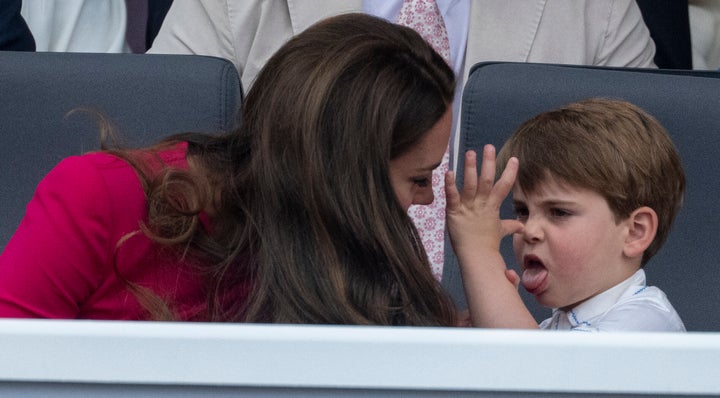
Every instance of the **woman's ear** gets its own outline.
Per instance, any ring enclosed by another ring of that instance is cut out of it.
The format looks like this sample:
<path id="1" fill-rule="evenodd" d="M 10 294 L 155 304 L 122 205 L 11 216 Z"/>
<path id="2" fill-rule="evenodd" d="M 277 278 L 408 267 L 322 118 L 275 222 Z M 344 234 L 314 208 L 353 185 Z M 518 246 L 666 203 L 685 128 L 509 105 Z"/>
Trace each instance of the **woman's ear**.
<path id="1" fill-rule="evenodd" d="M 625 256 L 633 258 L 638 256 L 642 257 L 644 252 L 652 242 L 656 236 L 658 224 L 658 218 L 656 213 L 651 207 L 643 206 L 633 211 L 627 220 L 628 226 L 628 234 L 626 238 L 623 253 Z"/>

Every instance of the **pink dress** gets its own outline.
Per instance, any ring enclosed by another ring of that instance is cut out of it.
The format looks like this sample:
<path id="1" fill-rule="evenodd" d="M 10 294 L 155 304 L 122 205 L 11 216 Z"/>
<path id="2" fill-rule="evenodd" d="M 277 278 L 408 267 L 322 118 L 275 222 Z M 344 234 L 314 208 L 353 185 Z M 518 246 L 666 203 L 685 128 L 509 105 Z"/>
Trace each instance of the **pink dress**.
<path id="1" fill-rule="evenodd" d="M 170 303 L 180 320 L 204 320 L 205 298 L 200 275 L 197 271 L 180 263 L 165 249 L 149 240 L 139 231 L 116 249 L 119 241 L 128 234 L 139 230 L 139 222 L 147 217 L 145 196 L 136 172 L 126 161 L 105 153 L 93 153 L 64 159 L 40 183 L 20 225 L 0 257 L 0 317 L 129 320 L 147 319 L 147 314 L 127 287 L 124 279 L 148 288 Z M 168 166 L 187 169 L 186 153 L 187 144 L 183 143 L 159 155 Z"/>

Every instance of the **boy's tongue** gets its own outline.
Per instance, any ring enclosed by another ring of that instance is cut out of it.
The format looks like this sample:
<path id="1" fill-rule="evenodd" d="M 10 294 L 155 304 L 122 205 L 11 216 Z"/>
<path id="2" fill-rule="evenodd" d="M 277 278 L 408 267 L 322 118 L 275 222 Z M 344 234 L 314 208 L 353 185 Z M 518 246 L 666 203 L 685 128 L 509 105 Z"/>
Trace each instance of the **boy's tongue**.
<path id="1" fill-rule="evenodd" d="M 524 287 L 527 290 L 531 293 L 539 287 L 544 281 L 547 276 L 547 269 L 541 266 L 534 266 L 524 270 L 522 274 L 521 280 Z"/>

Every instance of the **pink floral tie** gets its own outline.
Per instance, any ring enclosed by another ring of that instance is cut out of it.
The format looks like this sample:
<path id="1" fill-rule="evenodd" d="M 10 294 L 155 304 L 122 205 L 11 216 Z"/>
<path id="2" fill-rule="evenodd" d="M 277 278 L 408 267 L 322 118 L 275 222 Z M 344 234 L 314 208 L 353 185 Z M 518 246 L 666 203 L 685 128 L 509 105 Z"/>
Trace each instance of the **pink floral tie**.
<path id="1" fill-rule="evenodd" d="M 418 230 L 429 259 L 433 274 L 439 281 L 441 277 L 444 259 L 444 237 L 446 200 L 444 186 L 444 176 L 449 166 L 449 147 L 446 150 L 439 167 L 433 171 L 432 182 L 434 201 L 429 205 L 412 205 L 408 212 Z M 435 0 L 404 0 L 403 4 L 397 19 L 397 23 L 415 29 L 450 65 L 450 49 L 448 36 L 444 21 Z"/>

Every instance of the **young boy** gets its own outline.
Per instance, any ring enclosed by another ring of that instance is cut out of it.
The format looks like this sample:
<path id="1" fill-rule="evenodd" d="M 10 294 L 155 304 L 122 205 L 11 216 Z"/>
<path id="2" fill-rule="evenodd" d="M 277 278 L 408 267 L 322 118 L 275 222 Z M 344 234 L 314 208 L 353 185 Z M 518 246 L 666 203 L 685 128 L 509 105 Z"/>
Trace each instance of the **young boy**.
<path id="1" fill-rule="evenodd" d="M 448 227 L 460 262 L 472 320 L 475 326 L 533 328 L 538 327 L 522 302 L 516 288 L 519 281 L 542 305 L 553 308 L 553 316 L 538 325 L 543 329 L 589 331 L 685 331 L 682 321 L 662 291 L 646 284 L 643 267 L 663 244 L 682 202 L 685 180 L 679 157 L 667 133 L 655 119 L 637 107 L 624 101 L 591 99 L 541 114 L 526 122 L 513 134 L 500 151 L 497 162 L 506 166 L 497 182 L 493 185 L 495 165 L 494 150 L 490 145 L 484 148 L 481 174 L 478 180 L 474 152 L 467 153 L 463 193 L 458 193 L 452 173 L 448 174 Z M 522 271 L 521 277 L 507 271 L 498 249 L 502 236 L 513 232 L 513 247 Z M 499 220 L 499 207 L 511 188 L 517 220 Z"/>

